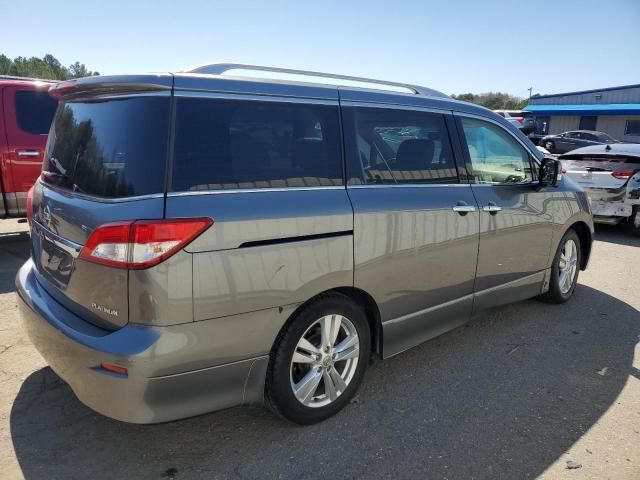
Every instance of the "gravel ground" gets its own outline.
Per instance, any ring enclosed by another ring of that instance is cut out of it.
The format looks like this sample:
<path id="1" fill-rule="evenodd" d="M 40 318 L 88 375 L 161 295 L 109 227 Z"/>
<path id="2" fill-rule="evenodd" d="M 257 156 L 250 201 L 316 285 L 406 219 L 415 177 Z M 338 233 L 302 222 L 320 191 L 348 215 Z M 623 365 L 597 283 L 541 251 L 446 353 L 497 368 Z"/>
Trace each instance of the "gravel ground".
<path id="1" fill-rule="evenodd" d="M 47 366 L 20 329 L 12 277 L 28 255 L 28 237 L 17 232 L 25 226 L 3 220 L 0 233 L 0 474 L 3 479 L 86 479 L 351 478 L 518 479 L 539 477 L 553 479 L 640 479 L 640 240 L 617 228 L 599 228 L 590 268 L 582 274 L 573 301 L 559 307 L 528 301 L 488 311 L 465 326 L 370 368 L 356 399 L 340 414 L 321 424 L 305 428 L 286 423 L 259 408 L 238 408 L 162 425 L 140 426 L 115 422 L 86 409 Z"/>

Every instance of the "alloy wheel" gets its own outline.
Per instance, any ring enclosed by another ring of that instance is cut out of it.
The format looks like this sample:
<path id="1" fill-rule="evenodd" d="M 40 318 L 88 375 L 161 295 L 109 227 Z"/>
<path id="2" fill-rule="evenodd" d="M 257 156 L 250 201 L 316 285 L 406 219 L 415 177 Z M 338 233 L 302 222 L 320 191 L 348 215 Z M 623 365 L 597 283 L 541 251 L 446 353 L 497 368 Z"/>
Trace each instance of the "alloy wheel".
<path id="1" fill-rule="evenodd" d="M 559 275 L 559 289 L 563 295 L 569 292 L 572 286 L 577 270 L 577 246 L 573 239 L 568 239 L 565 243 L 561 252 L 559 262 L 558 277 Z"/>
<path id="2" fill-rule="evenodd" d="M 343 316 L 337 315 L 327 315 L 315 321 L 305 332 L 299 340 L 294 351 L 290 366 L 290 381 L 293 392 L 297 400 L 305 406 L 315 408 L 326 406 L 336 400 L 348 387 L 353 378 L 357 368 L 360 350 L 360 343 L 356 328 L 350 320 Z"/>

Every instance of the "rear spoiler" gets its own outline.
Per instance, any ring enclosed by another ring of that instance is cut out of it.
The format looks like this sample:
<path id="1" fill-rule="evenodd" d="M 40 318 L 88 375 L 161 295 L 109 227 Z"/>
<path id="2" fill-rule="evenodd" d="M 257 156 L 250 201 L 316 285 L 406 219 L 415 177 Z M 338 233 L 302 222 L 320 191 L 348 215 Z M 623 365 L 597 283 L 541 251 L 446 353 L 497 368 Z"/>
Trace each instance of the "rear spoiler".
<path id="1" fill-rule="evenodd" d="M 49 94 L 56 99 L 64 99 L 81 97 L 89 95 L 96 96 L 115 94 L 139 93 L 153 91 L 170 91 L 173 87 L 173 74 L 142 74 L 140 75 L 96 76 L 88 77 L 56 83 L 49 88 Z"/>

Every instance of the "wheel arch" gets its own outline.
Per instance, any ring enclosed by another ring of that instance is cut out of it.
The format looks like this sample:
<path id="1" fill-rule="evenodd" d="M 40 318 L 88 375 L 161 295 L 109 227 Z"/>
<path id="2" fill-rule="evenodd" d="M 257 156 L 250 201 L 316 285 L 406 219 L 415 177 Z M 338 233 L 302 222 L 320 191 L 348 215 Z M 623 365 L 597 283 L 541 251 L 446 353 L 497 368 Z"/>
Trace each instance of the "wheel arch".
<path id="1" fill-rule="evenodd" d="M 322 296 L 333 293 L 337 293 L 346 297 L 362 309 L 369 324 L 371 340 L 371 353 L 379 357 L 382 357 L 382 328 L 380 312 L 376 302 L 368 293 L 360 289 L 349 286 L 337 287 L 319 293 L 300 304 L 291 314 L 281 328 L 279 333 L 272 347 L 272 351 L 277 343 L 277 339 L 299 312 Z"/>
<path id="2" fill-rule="evenodd" d="M 573 229 L 576 233 L 580 241 L 580 247 L 582 252 L 580 269 L 585 270 L 588 264 L 592 247 L 592 232 L 588 225 L 582 221 L 577 221 L 568 227 L 563 234 L 563 237 L 569 229 Z"/>

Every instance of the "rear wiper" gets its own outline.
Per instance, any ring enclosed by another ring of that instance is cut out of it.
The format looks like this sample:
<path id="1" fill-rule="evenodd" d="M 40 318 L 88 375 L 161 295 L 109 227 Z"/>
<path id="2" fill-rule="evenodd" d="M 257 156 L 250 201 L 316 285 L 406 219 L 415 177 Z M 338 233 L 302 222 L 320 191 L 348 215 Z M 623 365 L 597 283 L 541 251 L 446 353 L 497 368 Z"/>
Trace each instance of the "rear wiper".
<path id="1" fill-rule="evenodd" d="M 44 171 L 42 174 L 46 180 L 50 180 L 59 185 L 63 185 L 69 188 L 74 192 L 86 193 L 75 183 L 71 179 L 68 175 L 54 172 Z"/>
<path id="2" fill-rule="evenodd" d="M 45 179 L 52 180 L 59 180 L 57 181 L 63 180 L 67 182 L 71 181 L 70 177 L 64 174 L 53 172 L 48 171 L 44 171 L 43 170 L 42 175 Z"/>

